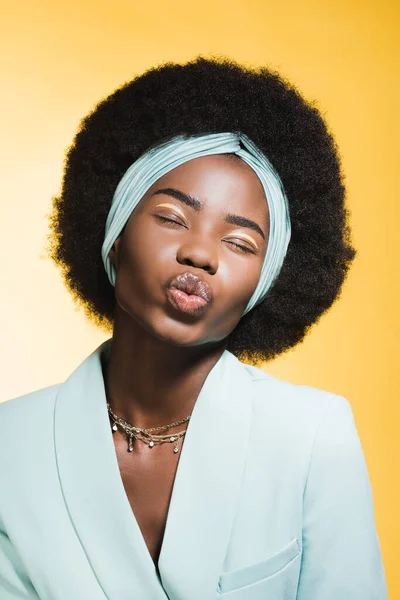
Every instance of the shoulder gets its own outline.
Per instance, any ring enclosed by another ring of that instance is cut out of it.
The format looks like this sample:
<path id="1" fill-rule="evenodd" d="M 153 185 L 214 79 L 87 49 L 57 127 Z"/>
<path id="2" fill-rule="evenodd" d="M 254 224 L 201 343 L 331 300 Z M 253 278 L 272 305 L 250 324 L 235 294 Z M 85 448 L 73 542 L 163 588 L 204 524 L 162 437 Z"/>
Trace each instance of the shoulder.
<path id="1" fill-rule="evenodd" d="M 287 430 L 304 432 L 307 436 L 315 434 L 323 421 L 329 420 L 332 430 L 344 424 L 354 424 L 353 412 L 349 401 L 343 396 L 332 392 L 308 385 L 296 384 L 279 379 L 258 368 L 243 363 L 246 370 L 251 376 L 253 391 L 253 407 L 255 419 L 262 423 L 267 419 L 272 419 L 276 427 L 282 426 Z"/>
<path id="2" fill-rule="evenodd" d="M 51 417 L 58 388 L 61 384 L 57 383 L 5 401 L 0 404 L 0 440 L 6 440 L 8 431 L 10 435 L 15 435 L 15 430 L 14 426 L 18 425 L 23 428 L 27 426 L 32 427 L 39 426 L 42 420 Z"/>
<path id="3" fill-rule="evenodd" d="M 39 405 L 45 404 L 54 400 L 58 389 L 61 384 L 57 383 L 37 390 L 32 391 L 23 395 L 17 396 L 0 403 L 0 409 L 2 416 L 13 412 L 22 410 L 24 411 Z"/>

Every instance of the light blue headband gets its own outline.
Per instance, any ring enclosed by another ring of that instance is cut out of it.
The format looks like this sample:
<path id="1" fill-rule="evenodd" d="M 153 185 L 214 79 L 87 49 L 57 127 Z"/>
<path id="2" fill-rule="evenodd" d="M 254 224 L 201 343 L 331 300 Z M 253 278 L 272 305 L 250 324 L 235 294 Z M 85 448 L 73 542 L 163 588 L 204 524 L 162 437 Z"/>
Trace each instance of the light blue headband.
<path id="1" fill-rule="evenodd" d="M 111 284 L 115 287 L 116 271 L 109 258 L 109 252 L 129 218 L 134 209 L 151 186 L 162 176 L 171 170 L 188 161 L 201 156 L 228 153 L 233 153 L 239 156 L 252 168 L 259 178 L 263 186 L 269 209 L 270 227 L 268 244 L 258 284 L 242 316 L 263 300 L 279 273 L 285 257 L 291 234 L 291 228 L 288 203 L 281 180 L 268 159 L 246 135 L 228 132 L 213 134 L 197 135 L 188 137 L 179 135 L 150 149 L 138 158 L 127 170 L 116 188 L 109 213 L 106 221 L 104 242 L 102 246 L 102 259 Z M 241 142 L 248 150 L 241 147 Z"/>

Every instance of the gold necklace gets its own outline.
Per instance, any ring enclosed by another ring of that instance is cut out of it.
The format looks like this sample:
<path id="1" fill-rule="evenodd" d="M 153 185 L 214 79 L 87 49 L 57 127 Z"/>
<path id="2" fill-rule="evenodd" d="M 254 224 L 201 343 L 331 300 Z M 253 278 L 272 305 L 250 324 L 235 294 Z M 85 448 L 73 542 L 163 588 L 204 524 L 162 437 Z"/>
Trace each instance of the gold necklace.
<path id="1" fill-rule="evenodd" d="M 175 434 L 171 435 L 167 434 L 159 435 L 148 433 L 151 431 L 157 431 L 173 427 L 189 421 L 191 415 L 183 419 L 164 426 L 149 428 L 139 428 L 132 425 L 112 412 L 110 405 L 107 402 L 107 408 L 111 419 L 113 423 L 112 428 L 113 433 L 118 430 L 118 424 L 127 435 L 128 439 L 128 452 L 133 451 L 133 439 L 137 439 L 147 443 L 150 448 L 154 447 L 154 445 L 168 442 L 171 443 L 175 442 L 175 446 L 173 452 L 176 453 L 179 451 L 178 444 L 179 439 L 185 435 L 187 428 Z"/>

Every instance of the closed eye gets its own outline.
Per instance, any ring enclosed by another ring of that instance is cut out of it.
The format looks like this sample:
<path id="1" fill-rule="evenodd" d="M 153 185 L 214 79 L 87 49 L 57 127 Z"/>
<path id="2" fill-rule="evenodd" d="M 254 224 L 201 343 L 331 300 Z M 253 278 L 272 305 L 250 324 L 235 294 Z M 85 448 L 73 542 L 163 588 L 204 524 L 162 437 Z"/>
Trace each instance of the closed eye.
<path id="1" fill-rule="evenodd" d="M 179 226 L 185 226 L 183 225 L 177 221 L 170 219 L 160 215 L 155 215 L 156 218 L 162 221 L 172 223 Z"/>
<path id="2" fill-rule="evenodd" d="M 251 249 L 249 247 L 240 245 L 234 242 L 227 240 L 229 244 L 231 244 L 236 247 L 242 251 L 243 251 L 246 253 L 251 253 L 255 254 L 255 252 Z"/>
<path id="3" fill-rule="evenodd" d="M 227 240 L 227 242 L 238 249 L 242 252 L 247 253 L 251 253 L 255 254 L 255 251 L 246 246 L 241 245 L 236 243 L 229 240 Z M 185 226 L 177 221 L 165 217 L 160 215 L 155 215 L 155 217 L 163 222 L 166 222 L 171 223 L 172 226 L 185 227 Z"/>

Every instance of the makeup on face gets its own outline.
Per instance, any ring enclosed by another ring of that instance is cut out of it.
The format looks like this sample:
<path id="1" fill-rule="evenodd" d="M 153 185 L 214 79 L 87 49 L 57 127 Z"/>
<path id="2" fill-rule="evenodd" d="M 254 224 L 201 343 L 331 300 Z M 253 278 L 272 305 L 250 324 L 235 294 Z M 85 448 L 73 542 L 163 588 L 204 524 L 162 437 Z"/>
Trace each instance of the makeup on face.
<path id="1" fill-rule="evenodd" d="M 161 203 L 156 205 L 156 207 L 164 206 L 167 207 L 172 208 L 178 212 L 184 218 L 185 218 L 184 214 L 181 211 L 178 206 L 171 203 Z M 258 249 L 258 245 L 254 239 L 250 236 L 244 232 L 240 232 L 240 236 L 246 239 L 246 238 L 254 244 L 257 249 Z"/>

